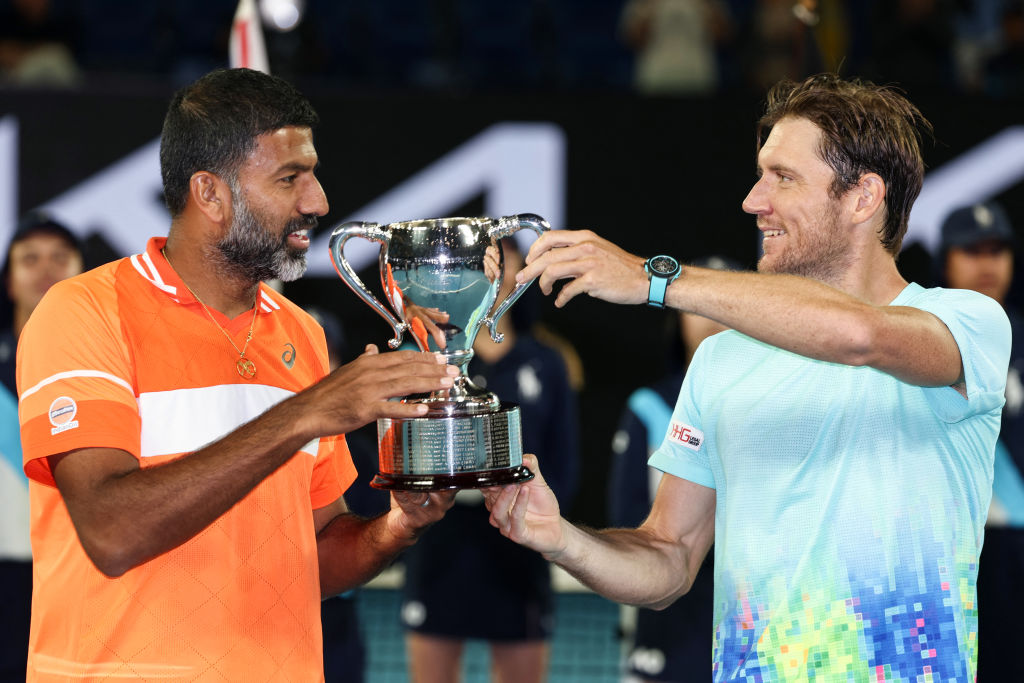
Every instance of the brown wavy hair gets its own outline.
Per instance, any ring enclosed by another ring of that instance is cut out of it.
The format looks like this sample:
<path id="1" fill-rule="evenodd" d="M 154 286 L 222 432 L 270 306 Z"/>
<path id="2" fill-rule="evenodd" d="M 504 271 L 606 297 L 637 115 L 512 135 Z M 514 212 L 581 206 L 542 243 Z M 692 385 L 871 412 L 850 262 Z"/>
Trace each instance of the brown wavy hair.
<path id="1" fill-rule="evenodd" d="M 932 126 L 916 107 L 897 89 L 856 79 L 844 80 L 835 74 L 826 73 L 810 77 L 800 83 L 786 80 L 778 83 L 768 92 L 766 110 L 757 125 L 757 147 L 759 151 L 774 125 L 785 117 L 804 118 L 817 126 L 821 132 L 819 156 L 835 171 L 829 194 L 837 199 L 854 187 L 865 173 L 877 173 L 886 184 L 885 219 L 879 238 L 888 252 L 897 256 L 907 230 L 909 214 L 923 184 L 924 164 L 920 150 L 923 133 L 932 134 Z"/>

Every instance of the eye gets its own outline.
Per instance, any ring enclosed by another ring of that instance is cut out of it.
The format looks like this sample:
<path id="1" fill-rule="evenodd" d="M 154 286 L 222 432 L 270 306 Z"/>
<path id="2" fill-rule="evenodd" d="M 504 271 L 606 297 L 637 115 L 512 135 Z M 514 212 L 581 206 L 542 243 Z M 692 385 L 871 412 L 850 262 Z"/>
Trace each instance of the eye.
<path id="1" fill-rule="evenodd" d="M 774 174 L 776 178 L 778 183 L 783 184 L 795 181 L 794 180 L 794 176 L 790 175 L 788 170 L 775 170 Z"/>
<path id="2" fill-rule="evenodd" d="M 289 184 L 293 183 L 296 179 L 297 178 L 297 174 L 291 174 L 280 179 L 282 183 L 283 182 Z"/>

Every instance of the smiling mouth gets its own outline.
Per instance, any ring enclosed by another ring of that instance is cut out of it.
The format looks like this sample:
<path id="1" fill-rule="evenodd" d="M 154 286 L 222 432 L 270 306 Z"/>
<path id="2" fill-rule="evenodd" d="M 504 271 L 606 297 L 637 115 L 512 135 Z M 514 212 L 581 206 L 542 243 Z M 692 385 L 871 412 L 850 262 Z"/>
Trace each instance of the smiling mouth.
<path id="1" fill-rule="evenodd" d="M 781 236 L 785 234 L 785 230 L 777 229 L 773 229 L 771 230 L 763 230 L 763 236 L 766 238 L 777 237 Z"/>
<path id="2" fill-rule="evenodd" d="M 287 239 L 288 243 L 297 247 L 308 247 L 310 241 L 309 238 L 309 229 L 299 229 L 288 234 Z"/>

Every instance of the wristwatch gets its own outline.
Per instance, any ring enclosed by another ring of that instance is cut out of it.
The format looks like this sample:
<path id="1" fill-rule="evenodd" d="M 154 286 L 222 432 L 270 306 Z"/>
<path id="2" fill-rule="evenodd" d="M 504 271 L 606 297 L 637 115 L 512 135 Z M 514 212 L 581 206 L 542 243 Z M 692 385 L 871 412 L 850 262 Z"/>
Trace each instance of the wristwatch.
<path id="1" fill-rule="evenodd" d="M 645 263 L 644 268 L 649 277 L 650 283 L 648 298 L 648 305 L 659 308 L 664 308 L 665 295 L 668 285 L 678 277 L 681 271 L 681 266 L 675 258 L 665 255 L 660 255 L 649 258 Z"/>

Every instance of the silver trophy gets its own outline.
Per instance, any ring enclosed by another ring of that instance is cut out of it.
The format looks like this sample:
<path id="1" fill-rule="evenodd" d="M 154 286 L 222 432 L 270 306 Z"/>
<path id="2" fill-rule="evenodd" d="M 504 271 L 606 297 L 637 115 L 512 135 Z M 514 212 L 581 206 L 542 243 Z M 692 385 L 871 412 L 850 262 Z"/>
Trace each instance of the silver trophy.
<path id="1" fill-rule="evenodd" d="M 348 222 L 334 229 L 330 241 L 331 258 L 339 275 L 354 292 L 389 322 L 395 333 L 388 346 L 398 349 L 407 331 L 421 350 L 441 353 L 461 370 L 450 389 L 403 397 L 403 402 L 427 404 L 426 416 L 406 419 L 386 418 L 378 420 L 379 471 L 371 483 L 375 488 L 425 491 L 502 485 L 531 479 L 534 475 L 522 465 L 520 408 L 473 384 L 465 371 L 473 353 L 473 344 L 480 327 L 487 326 L 495 343 L 503 340 L 496 323 L 532 282 L 520 283 L 495 307 L 503 279 L 504 263 L 500 240 L 522 229 L 532 229 L 539 235 L 550 228 L 538 215 L 522 214 L 493 219 L 482 217 L 428 219 L 387 224 Z M 364 285 L 344 256 L 344 244 L 353 236 L 380 243 L 379 268 L 384 295 L 391 305 L 390 310 Z"/>

